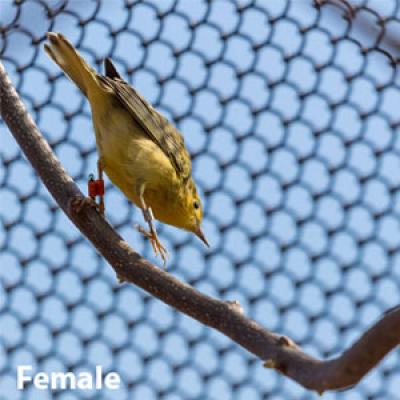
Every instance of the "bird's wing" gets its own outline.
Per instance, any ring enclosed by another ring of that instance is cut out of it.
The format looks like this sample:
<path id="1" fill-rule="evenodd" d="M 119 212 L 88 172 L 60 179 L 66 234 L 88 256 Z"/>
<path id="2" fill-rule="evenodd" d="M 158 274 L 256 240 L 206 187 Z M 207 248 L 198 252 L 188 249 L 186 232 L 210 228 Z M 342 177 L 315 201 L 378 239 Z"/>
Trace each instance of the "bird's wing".
<path id="1" fill-rule="evenodd" d="M 117 77 L 99 76 L 102 82 L 111 88 L 120 102 L 142 128 L 149 138 L 158 145 L 163 152 L 167 155 L 175 169 L 178 177 L 185 182 L 191 177 L 191 163 L 190 156 L 184 144 L 184 139 L 178 130 L 163 116 L 156 110 L 133 88 L 125 81 Z"/>

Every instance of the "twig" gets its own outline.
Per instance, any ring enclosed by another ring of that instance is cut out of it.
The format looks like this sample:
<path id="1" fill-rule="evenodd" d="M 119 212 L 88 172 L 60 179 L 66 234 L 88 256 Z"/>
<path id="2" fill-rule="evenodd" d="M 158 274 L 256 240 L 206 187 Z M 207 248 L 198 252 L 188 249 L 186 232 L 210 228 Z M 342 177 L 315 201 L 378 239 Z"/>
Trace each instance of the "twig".
<path id="1" fill-rule="evenodd" d="M 266 367 L 273 368 L 296 381 L 304 387 L 321 393 L 327 390 L 341 389 L 354 385 L 400 342 L 400 309 L 395 309 L 389 312 L 371 328 L 348 350 L 335 360 L 320 361 L 307 355 L 288 338 L 268 331 L 251 319 L 245 316 L 238 302 L 223 302 L 205 295 L 175 278 L 170 274 L 151 264 L 134 251 L 93 208 L 85 208 L 79 215 L 69 206 L 71 202 L 84 196 L 62 167 L 26 110 L 0 63 L 0 111 L 2 117 L 35 170 L 54 198 L 71 220 L 105 258 L 115 271 L 117 275 L 138 286 L 177 310 L 190 316 L 198 321 L 215 329 L 226 335 L 265 362 Z"/>

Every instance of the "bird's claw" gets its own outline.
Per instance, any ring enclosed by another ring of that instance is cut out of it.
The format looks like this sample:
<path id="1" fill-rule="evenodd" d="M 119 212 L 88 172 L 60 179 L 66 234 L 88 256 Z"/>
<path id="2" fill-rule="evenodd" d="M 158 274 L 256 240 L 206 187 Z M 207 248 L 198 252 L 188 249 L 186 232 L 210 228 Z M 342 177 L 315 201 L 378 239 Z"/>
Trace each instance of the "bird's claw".
<path id="1" fill-rule="evenodd" d="M 142 226 L 136 224 L 135 228 L 144 236 L 149 239 L 152 246 L 154 252 L 157 257 L 158 253 L 163 261 L 163 265 L 165 266 L 168 255 L 168 251 L 167 250 L 160 241 L 156 232 L 155 229 L 150 229 L 150 231 L 145 230 Z"/>
<path id="2" fill-rule="evenodd" d="M 71 200 L 70 205 L 69 204 L 70 210 L 71 210 L 79 214 L 85 207 L 97 208 L 95 209 L 100 212 L 101 215 L 103 215 L 101 208 L 96 202 L 94 199 L 89 196 L 85 197 L 77 196 Z"/>

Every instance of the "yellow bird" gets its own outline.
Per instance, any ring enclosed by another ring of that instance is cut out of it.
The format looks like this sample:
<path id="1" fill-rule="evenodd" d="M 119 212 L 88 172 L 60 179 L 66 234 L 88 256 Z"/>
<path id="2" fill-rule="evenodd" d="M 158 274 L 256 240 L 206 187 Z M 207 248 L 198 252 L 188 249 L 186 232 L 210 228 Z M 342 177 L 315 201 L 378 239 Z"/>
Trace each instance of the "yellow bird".
<path id="1" fill-rule="evenodd" d="M 112 182 L 137 206 L 141 208 L 145 219 L 149 226 L 149 232 L 139 227 L 139 231 L 150 239 L 156 255 L 159 253 L 165 264 L 167 252 L 159 240 L 153 222 L 153 216 L 160 221 L 194 233 L 208 246 L 206 238 L 201 229 L 202 215 L 202 205 L 192 177 L 190 155 L 185 147 L 183 138 L 177 129 L 163 116 L 158 112 L 133 88 L 121 78 L 110 59 L 105 59 L 105 76 L 99 74 L 87 64 L 70 42 L 61 33 L 47 33 L 49 44 L 45 44 L 45 50 L 50 57 L 75 84 L 86 97 L 90 103 L 98 153 L 98 173 L 101 180 L 103 169 Z M 101 197 L 100 212 L 104 214 L 104 204 Z"/>

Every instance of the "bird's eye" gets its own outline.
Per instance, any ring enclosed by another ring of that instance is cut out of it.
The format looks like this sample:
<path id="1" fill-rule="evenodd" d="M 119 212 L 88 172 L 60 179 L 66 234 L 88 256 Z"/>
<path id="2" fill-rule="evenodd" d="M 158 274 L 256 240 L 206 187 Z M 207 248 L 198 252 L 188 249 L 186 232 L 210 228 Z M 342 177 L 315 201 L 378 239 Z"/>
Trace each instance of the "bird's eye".
<path id="1" fill-rule="evenodd" d="M 198 201 L 194 201 L 193 204 L 193 205 L 195 209 L 199 209 L 200 207 L 200 205 Z"/>

